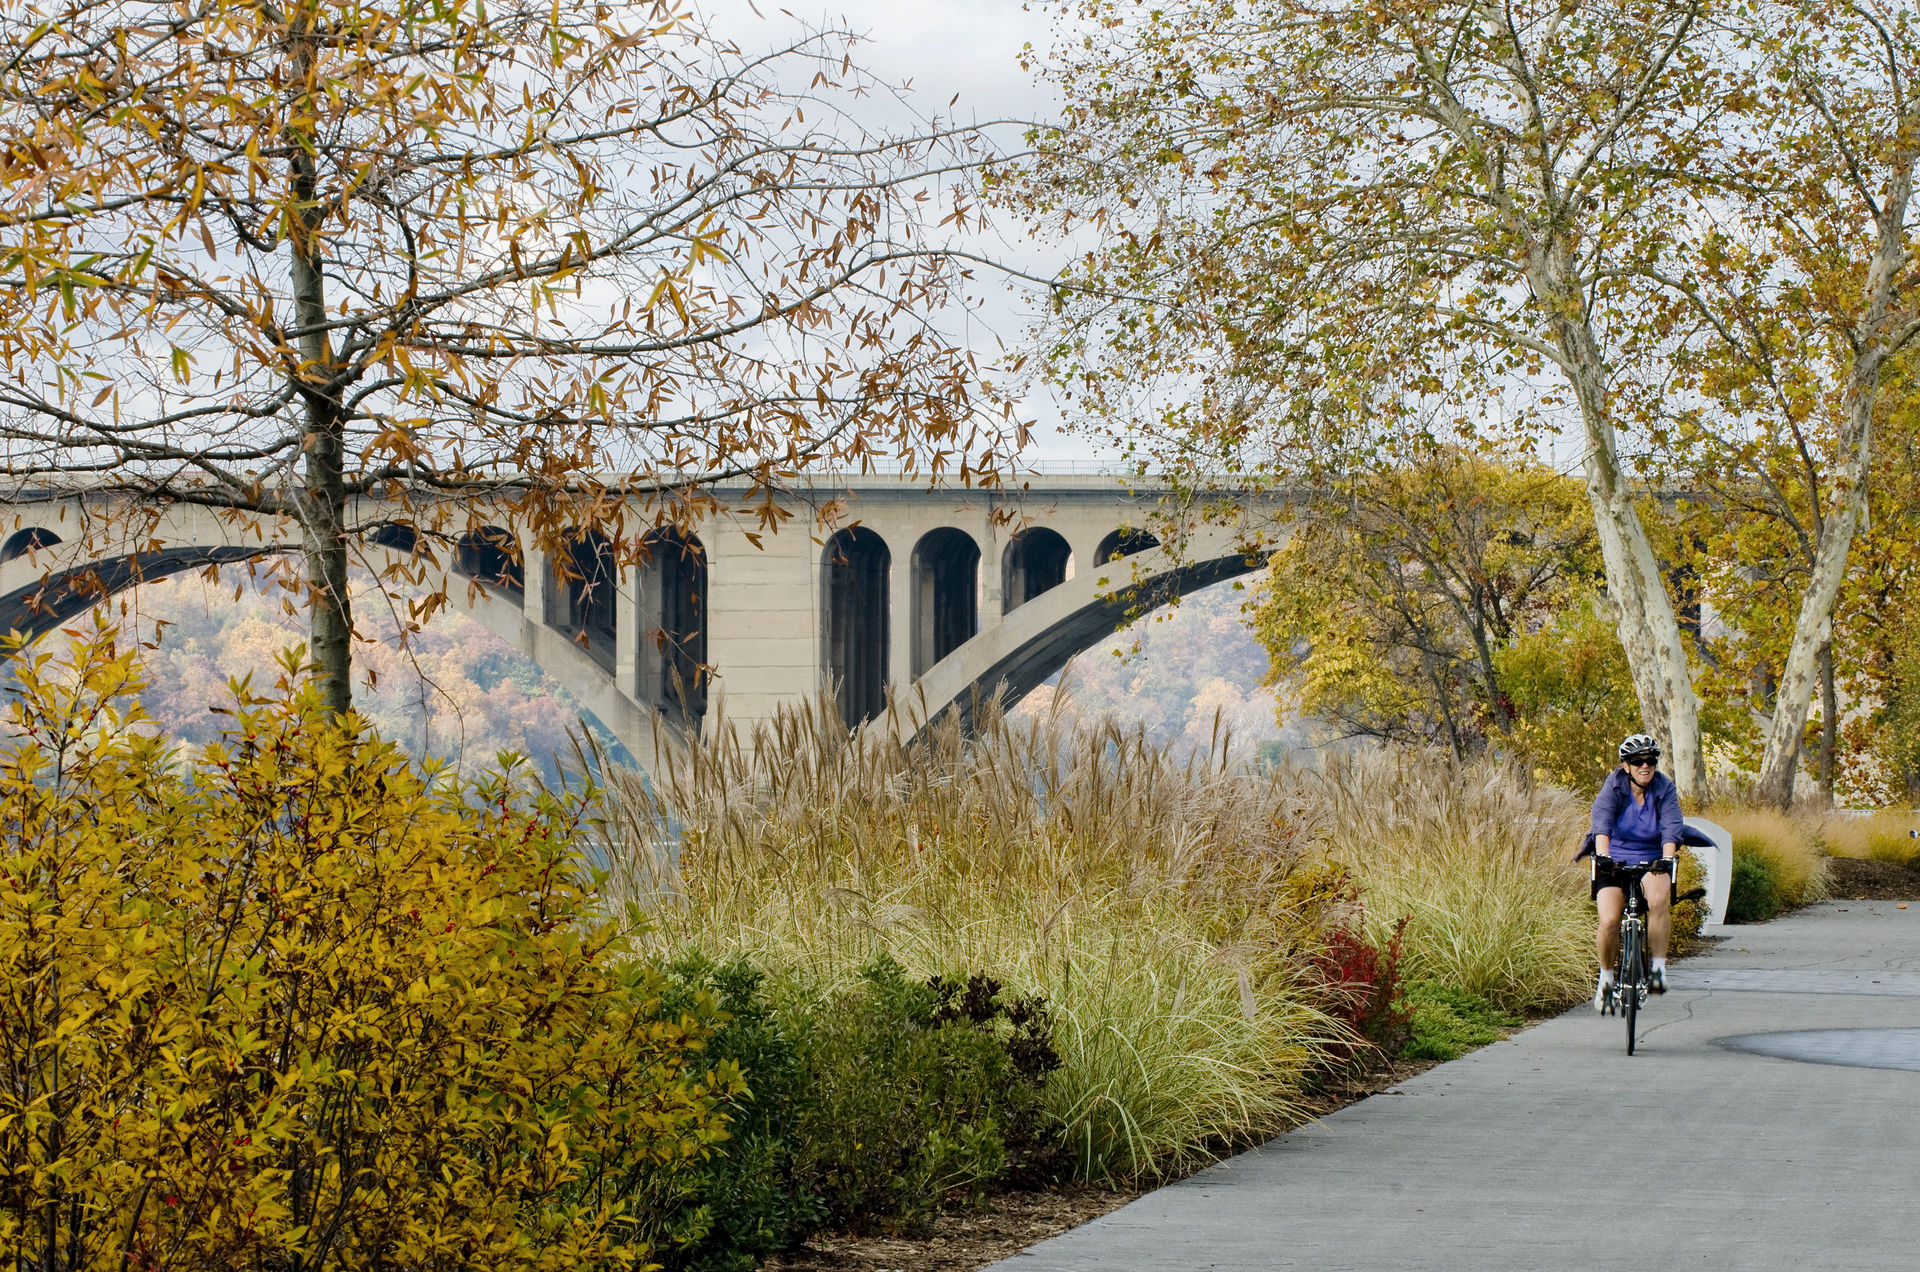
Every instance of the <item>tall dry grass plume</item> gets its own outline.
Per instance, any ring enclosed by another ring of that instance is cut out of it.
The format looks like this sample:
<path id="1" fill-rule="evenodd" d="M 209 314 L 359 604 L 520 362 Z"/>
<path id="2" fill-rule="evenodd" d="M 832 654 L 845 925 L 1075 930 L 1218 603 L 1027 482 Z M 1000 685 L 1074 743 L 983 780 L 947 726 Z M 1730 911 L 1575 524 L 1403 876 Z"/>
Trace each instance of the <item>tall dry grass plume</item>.
<path id="1" fill-rule="evenodd" d="M 1816 817 L 1762 806 L 1712 808 L 1707 815 L 1726 829 L 1731 836 L 1736 860 L 1745 856 L 1761 860 L 1772 876 L 1782 904 L 1794 906 L 1821 901 L 1830 896 L 1830 871 L 1823 851 Z"/>
<path id="2" fill-rule="evenodd" d="M 1048 1087 L 1083 1176 L 1120 1179 L 1183 1169 L 1224 1147 L 1248 1143 L 1298 1120 L 1302 1086 L 1329 1048 L 1348 1041 L 1304 978 L 1319 934 L 1356 919 L 1342 869 L 1355 871 L 1370 892 L 1366 920 L 1376 931 L 1411 913 L 1407 958 L 1417 968 L 1522 1007 L 1577 993 L 1585 973 L 1567 931 L 1580 894 L 1548 864 L 1565 844 L 1563 806 L 1544 793 L 1506 788 L 1504 770 L 1472 768 L 1447 779 L 1423 761 L 1397 774 L 1382 760 L 1341 759 L 1322 772 L 1239 764 L 1223 730 L 1209 749 L 1181 759 L 1108 721 L 1088 728 L 1062 712 L 1063 694 L 1049 710 L 1019 722 L 988 705 L 967 736 L 950 720 L 912 746 L 895 741 L 890 719 L 850 735 L 828 702 L 816 702 L 744 731 L 727 725 L 699 747 L 658 749 L 651 777 L 609 769 L 605 853 L 618 885 L 649 917 L 640 944 L 654 956 L 746 957 L 773 974 L 781 992 L 819 1003 L 883 951 L 920 975 L 986 970 L 1019 991 L 1047 995 L 1063 1065 Z"/>
<path id="3" fill-rule="evenodd" d="M 1905 810 L 1884 810 L 1865 815 L 1850 815 L 1828 811 L 1818 820 L 1814 835 L 1830 857 L 1874 860 L 1908 867 L 1920 854 L 1920 844 L 1910 833 L 1920 825 L 1920 816 Z"/>
<path id="4" fill-rule="evenodd" d="M 1564 1003 L 1582 994 L 1591 975 L 1593 919 L 1583 868 L 1570 863 L 1589 819 L 1586 800 L 1562 789 L 1537 785 L 1512 766 L 1488 758 L 1459 765 L 1439 752 L 1365 750 L 1332 755 L 1317 769 L 1283 770 L 1319 851 L 1351 868 L 1361 883 L 1370 932 L 1380 940 L 1400 916 L 1409 916 L 1402 958 L 1408 976 L 1451 984 L 1522 1012 Z"/>

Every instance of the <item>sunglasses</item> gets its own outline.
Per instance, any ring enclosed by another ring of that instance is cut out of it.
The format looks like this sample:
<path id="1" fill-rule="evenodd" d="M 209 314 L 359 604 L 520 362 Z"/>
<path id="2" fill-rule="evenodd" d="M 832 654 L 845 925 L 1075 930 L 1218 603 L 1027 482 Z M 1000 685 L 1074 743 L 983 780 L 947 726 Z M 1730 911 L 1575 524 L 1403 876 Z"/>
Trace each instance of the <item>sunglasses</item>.
<path id="1" fill-rule="evenodd" d="M 1657 757 L 1649 756 L 1628 757 L 1624 762 L 1628 767 L 1657 767 Z"/>

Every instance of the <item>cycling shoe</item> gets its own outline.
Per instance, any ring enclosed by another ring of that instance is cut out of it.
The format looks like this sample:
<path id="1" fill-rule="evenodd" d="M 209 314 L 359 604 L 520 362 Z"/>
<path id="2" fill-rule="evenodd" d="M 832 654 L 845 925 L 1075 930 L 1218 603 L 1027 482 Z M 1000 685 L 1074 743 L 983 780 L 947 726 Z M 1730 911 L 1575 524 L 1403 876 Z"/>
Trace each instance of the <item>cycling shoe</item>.
<path id="1" fill-rule="evenodd" d="M 1667 986 L 1663 968 L 1655 968 L 1650 971 L 1648 984 L 1652 993 L 1662 995 L 1667 992 Z"/>

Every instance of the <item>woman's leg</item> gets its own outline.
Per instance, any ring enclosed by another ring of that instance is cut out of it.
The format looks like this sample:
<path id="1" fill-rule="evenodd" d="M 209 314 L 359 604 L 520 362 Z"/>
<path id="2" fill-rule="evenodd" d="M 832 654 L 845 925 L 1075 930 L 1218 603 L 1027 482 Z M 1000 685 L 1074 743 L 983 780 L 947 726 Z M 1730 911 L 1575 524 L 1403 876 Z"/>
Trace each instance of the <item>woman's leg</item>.
<path id="1" fill-rule="evenodd" d="M 1596 945 L 1600 968 L 1603 973 L 1612 973 L 1619 953 L 1619 926 L 1625 903 L 1623 888 L 1615 886 L 1601 889 L 1595 898 L 1598 914 Z"/>
<path id="2" fill-rule="evenodd" d="M 1648 921 L 1650 952 L 1654 958 L 1663 959 L 1667 956 L 1671 930 L 1671 877 L 1662 873 L 1649 872 L 1641 878 L 1641 888 L 1648 905 Z"/>

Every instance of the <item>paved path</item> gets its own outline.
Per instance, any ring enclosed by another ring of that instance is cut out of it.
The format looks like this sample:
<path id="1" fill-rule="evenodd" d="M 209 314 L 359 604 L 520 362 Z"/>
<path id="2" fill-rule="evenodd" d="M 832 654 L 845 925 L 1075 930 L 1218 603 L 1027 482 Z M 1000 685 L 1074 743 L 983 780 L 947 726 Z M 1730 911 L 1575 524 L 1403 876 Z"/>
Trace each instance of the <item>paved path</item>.
<path id="1" fill-rule="evenodd" d="M 1854 901 L 1825 904 L 1763 926 L 1730 928 L 1711 954 L 1675 967 L 1673 992 L 1642 1011 L 1640 1055 L 1625 1056 L 1623 1022 L 1580 1008 L 1344 1109 L 996 1265 L 996 1272 L 1240 1269 L 1665 1269 L 1903 1269 L 1920 1267 L 1920 1225 L 1913 1202 L 1920 1175 L 1920 981 L 1920 905 Z M 1599 1118 L 1600 1096 L 1651 1133 L 1643 1137 Z M 1819 1064 L 1764 1052 L 1806 1050 Z M 1783 1031 L 1829 1031 L 1786 1039 L 1756 1038 Z"/>

